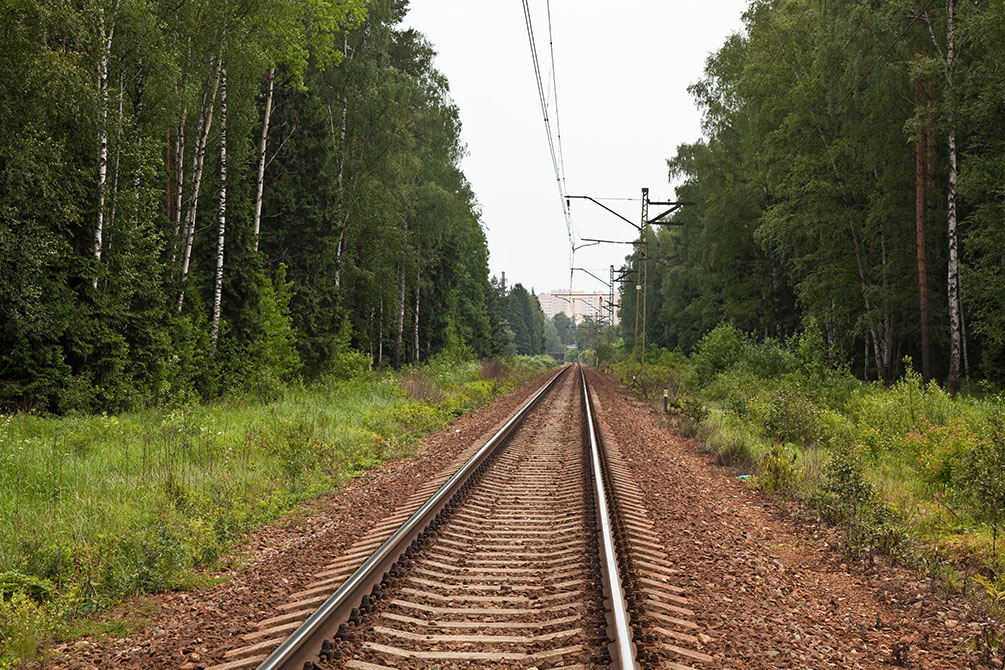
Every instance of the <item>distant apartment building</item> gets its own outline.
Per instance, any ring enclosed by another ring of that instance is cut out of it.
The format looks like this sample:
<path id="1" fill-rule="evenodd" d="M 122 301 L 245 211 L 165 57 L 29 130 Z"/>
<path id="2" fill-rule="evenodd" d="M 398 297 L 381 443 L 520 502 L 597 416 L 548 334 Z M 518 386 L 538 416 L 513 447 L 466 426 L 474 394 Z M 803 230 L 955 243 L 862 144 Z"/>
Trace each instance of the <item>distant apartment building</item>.
<path id="1" fill-rule="evenodd" d="M 610 317 L 610 311 L 608 307 L 609 297 L 608 293 L 597 293 L 561 290 L 554 290 L 550 292 L 537 294 L 538 301 L 545 316 L 550 319 L 559 312 L 563 312 L 576 323 L 581 323 L 587 316 L 596 321 L 603 319 L 605 323 Z M 619 323 L 618 315 L 616 307 L 614 311 L 614 324 Z"/>

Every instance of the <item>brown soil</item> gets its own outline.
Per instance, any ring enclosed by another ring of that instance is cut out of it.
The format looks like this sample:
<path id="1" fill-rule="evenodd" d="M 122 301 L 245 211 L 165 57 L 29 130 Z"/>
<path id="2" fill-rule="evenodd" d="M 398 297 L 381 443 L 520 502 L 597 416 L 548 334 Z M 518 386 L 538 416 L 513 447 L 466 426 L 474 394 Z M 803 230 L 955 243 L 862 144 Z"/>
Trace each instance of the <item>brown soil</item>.
<path id="1" fill-rule="evenodd" d="M 654 524 L 680 574 L 680 585 L 688 591 L 697 621 L 708 638 L 703 650 L 714 657 L 716 668 L 877 668 L 906 667 L 920 670 L 981 668 L 968 654 L 969 641 L 985 622 L 963 602 L 940 597 L 930 581 L 915 572 L 879 560 L 871 567 L 844 554 L 839 534 L 797 504 L 782 505 L 736 479 L 733 472 L 717 465 L 691 441 L 668 429 L 659 415 L 607 378 L 591 372 L 590 380 L 599 399 L 597 413 L 615 438 L 645 500 Z"/>
<path id="2" fill-rule="evenodd" d="M 497 399 L 494 403 L 457 419 L 450 427 L 423 440 L 416 458 L 387 462 L 350 482 L 338 492 L 318 499 L 288 515 L 285 522 L 264 528 L 250 536 L 229 563 L 241 566 L 220 574 L 228 580 L 212 588 L 144 597 L 120 607 L 105 618 L 128 618 L 133 611 L 142 611 L 150 625 L 126 638 L 98 641 L 86 639 L 55 646 L 48 668 L 72 670 L 115 668 L 159 669 L 202 668 L 222 661 L 225 650 L 244 644 L 238 636 L 252 629 L 253 624 L 274 612 L 278 605 L 287 602 L 288 595 L 312 581 L 315 573 L 328 563 L 333 555 L 349 546 L 390 511 L 402 505 L 418 484 L 448 466 L 457 456 L 494 427 L 507 419 L 553 372 L 541 374 Z"/>

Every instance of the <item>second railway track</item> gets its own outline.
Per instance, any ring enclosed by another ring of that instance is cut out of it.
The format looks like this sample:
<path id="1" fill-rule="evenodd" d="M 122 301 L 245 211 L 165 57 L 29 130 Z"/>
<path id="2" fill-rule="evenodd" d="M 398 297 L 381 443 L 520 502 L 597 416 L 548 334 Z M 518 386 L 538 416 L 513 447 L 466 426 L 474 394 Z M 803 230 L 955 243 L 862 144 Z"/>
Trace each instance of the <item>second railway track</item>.
<path id="1" fill-rule="evenodd" d="M 474 668 L 700 667 L 713 660 L 704 654 L 682 590 L 674 586 L 673 563 L 649 523 L 646 512 L 614 445 L 603 445 L 582 367 L 564 369 L 465 462 L 419 489 L 405 508 L 397 511 L 328 567 L 308 589 L 291 595 L 290 603 L 243 637 L 248 644 L 228 653 L 228 661 L 215 670 L 354 668 L 358 670 Z"/>

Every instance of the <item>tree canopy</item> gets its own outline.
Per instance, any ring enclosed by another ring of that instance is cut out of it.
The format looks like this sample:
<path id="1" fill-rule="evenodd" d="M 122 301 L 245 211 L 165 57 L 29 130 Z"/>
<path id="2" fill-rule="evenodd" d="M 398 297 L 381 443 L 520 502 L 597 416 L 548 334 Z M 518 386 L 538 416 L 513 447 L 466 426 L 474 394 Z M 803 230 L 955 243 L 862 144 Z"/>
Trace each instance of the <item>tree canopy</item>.
<path id="1" fill-rule="evenodd" d="M 754 0 L 744 16 L 744 28 L 708 58 L 704 77 L 689 89 L 703 113 L 704 139 L 681 146 L 668 162 L 670 177 L 680 180 L 676 198 L 695 203 L 675 215 L 680 227 L 649 231 L 648 252 L 667 264 L 648 263 L 648 337 L 655 344 L 692 350 L 702 336 L 723 321 L 763 338 L 787 339 L 811 316 L 836 360 L 847 360 L 866 378 L 893 379 L 908 355 L 927 376 L 946 381 L 952 390 L 971 369 L 1001 382 L 1005 377 L 1004 267 L 1005 127 L 1000 121 L 1005 99 L 1001 68 L 1005 18 L 998 3 L 931 4 L 924 12 L 907 0 L 882 5 L 858 0 L 823 4 L 806 0 Z M 622 292 L 622 314 L 634 313 L 635 290 Z M 621 333 L 631 346 L 634 324 L 624 320 Z"/>
<path id="2" fill-rule="evenodd" d="M 460 121 L 446 79 L 433 65 L 435 51 L 423 35 L 399 25 L 408 5 L 403 0 L 252 0 L 243 2 L 131 0 L 90 0 L 81 3 L 16 1 L 7 3 L 0 27 L 8 45 L 0 70 L 8 84 L 0 93 L 0 246 L 7 268 L 0 282 L 0 407 L 53 411 L 112 409 L 219 394 L 233 387 L 259 393 L 296 376 L 338 373 L 361 352 L 373 365 L 415 362 L 445 350 L 484 355 L 503 352 L 509 342 L 488 276 L 488 253 L 475 197 L 460 167 Z"/>

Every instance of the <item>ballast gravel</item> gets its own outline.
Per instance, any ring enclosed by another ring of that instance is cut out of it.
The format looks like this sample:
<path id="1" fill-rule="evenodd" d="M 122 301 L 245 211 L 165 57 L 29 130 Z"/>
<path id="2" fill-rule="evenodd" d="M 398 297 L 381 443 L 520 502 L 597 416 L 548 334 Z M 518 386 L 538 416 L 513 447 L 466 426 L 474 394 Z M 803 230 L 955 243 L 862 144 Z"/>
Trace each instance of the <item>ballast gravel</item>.
<path id="1" fill-rule="evenodd" d="M 588 378 L 598 398 L 597 412 L 618 445 L 639 486 L 655 526 L 679 572 L 680 586 L 687 590 L 701 630 L 704 652 L 714 657 L 716 668 L 745 669 L 768 668 L 818 669 L 897 668 L 958 670 L 983 667 L 969 649 L 970 641 L 988 622 L 959 599 L 948 599 L 921 574 L 877 559 L 873 565 L 846 555 L 839 533 L 801 505 L 779 503 L 737 479 L 734 471 L 717 465 L 698 445 L 668 428 L 660 415 L 603 374 L 592 372 Z"/>

